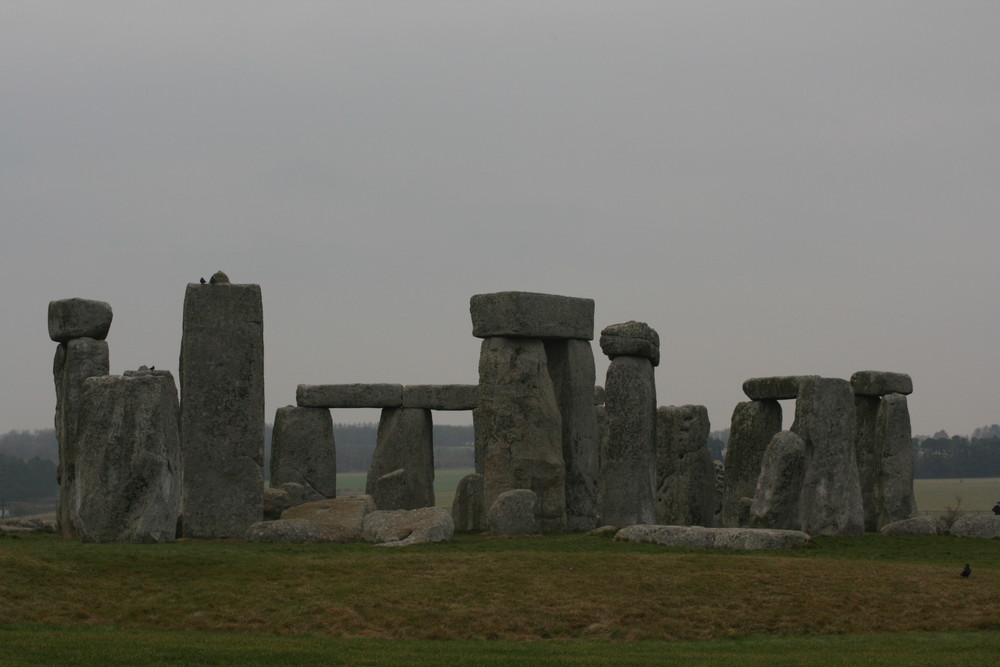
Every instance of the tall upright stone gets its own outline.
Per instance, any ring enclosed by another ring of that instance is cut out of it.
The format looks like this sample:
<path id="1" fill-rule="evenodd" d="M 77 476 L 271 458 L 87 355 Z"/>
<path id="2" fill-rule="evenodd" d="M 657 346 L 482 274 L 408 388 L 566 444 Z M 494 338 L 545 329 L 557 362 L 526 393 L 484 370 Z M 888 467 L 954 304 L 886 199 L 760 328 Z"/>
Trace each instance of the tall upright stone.
<path id="1" fill-rule="evenodd" d="M 60 496 L 57 517 L 58 530 L 64 538 L 78 537 L 71 515 L 71 497 L 74 491 L 78 450 L 75 439 L 79 414 L 79 406 L 85 380 L 91 377 L 107 376 L 109 372 L 109 348 L 105 339 L 109 331 L 112 319 L 112 310 L 110 305 L 102 301 L 73 298 L 49 302 L 48 310 L 48 330 L 50 339 L 58 343 L 53 362 L 53 374 L 56 393 L 55 428 L 59 449 L 59 460 L 57 476 L 60 486 Z"/>
<path id="2" fill-rule="evenodd" d="M 381 510 L 409 510 L 435 506 L 432 419 L 430 410 L 418 408 L 383 408 L 377 432 L 376 444 L 366 483 L 366 493 L 374 498 L 377 507 Z M 380 484 L 379 480 L 399 470 L 404 472 Z"/>
<path id="3" fill-rule="evenodd" d="M 791 430 L 800 436 L 805 444 L 805 465 L 799 511 L 801 530 L 812 535 L 854 536 L 864 534 L 864 516 L 861 495 L 860 478 L 855 457 L 855 422 L 854 395 L 850 382 L 841 379 L 812 377 L 803 382 L 796 405 L 795 419 Z"/>
<path id="4" fill-rule="evenodd" d="M 898 392 L 883 396 L 876 422 L 876 437 L 881 445 L 882 454 L 881 467 L 876 499 L 879 527 L 889 523 L 909 518 L 916 514 L 917 507 L 913 490 L 914 459 L 911 437 L 911 427 L 906 396 Z"/>
<path id="5" fill-rule="evenodd" d="M 172 375 L 167 371 L 150 371 L 144 367 L 138 371 L 128 371 L 122 376 L 90 377 L 85 383 L 81 400 L 78 435 L 77 476 L 71 499 L 73 522 L 82 540 L 90 542 L 174 542 L 180 508 L 181 470 L 177 391 Z"/>
<path id="6" fill-rule="evenodd" d="M 715 485 L 715 467 L 708 448 L 710 425 L 707 408 L 697 405 L 662 406 L 657 409 L 656 456 L 657 485 L 656 490 L 656 523 L 663 525 L 695 525 L 709 527 L 714 525 L 717 500 Z"/>
<path id="7" fill-rule="evenodd" d="M 476 469 L 484 475 L 484 501 L 488 511 L 501 493 L 516 489 L 530 489 L 537 497 L 537 524 L 541 531 L 561 530 L 566 524 L 567 496 L 570 500 L 570 523 L 574 526 L 593 526 L 593 485 L 591 475 L 596 437 L 591 405 L 584 414 L 580 395 L 593 393 L 592 353 L 585 342 L 593 338 L 594 300 L 525 292 L 503 292 L 474 295 L 469 302 L 474 336 L 485 339 L 481 348 L 478 405 L 473 415 L 476 432 Z M 567 493 L 567 470 L 571 488 Z"/>
<path id="8" fill-rule="evenodd" d="M 548 532 L 561 530 L 564 524 L 565 498 L 565 472 L 562 451 L 561 415 L 553 385 L 548 373 L 544 344 L 541 340 L 492 337 L 484 340 L 481 347 L 479 367 L 479 403 L 475 417 L 477 443 L 481 442 L 484 472 L 484 504 L 488 511 L 502 493 L 517 489 L 529 489 L 536 494 L 538 504 L 536 510 L 540 530 Z"/>
<path id="9" fill-rule="evenodd" d="M 644 323 L 631 321 L 607 327 L 602 331 L 600 341 L 602 351 L 613 360 L 608 368 L 605 386 L 605 406 L 607 418 L 607 442 L 601 453 L 601 471 L 600 490 L 602 523 L 622 527 L 637 524 L 649 524 L 655 521 L 656 460 L 655 451 L 656 427 L 656 399 L 654 367 L 659 361 L 659 338 L 655 331 Z"/>
<path id="10" fill-rule="evenodd" d="M 262 519 L 264 395 L 262 304 L 260 286 L 252 284 L 231 284 L 220 271 L 210 284 L 188 284 L 185 296 L 180 363 L 181 404 L 181 437 L 184 461 L 182 523 L 184 537 L 207 538 L 241 538 L 248 527 Z"/>
<path id="11" fill-rule="evenodd" d="M 805 443 L 798 435 L 790 431 L 781 431 L 774 435 L 766 449 L 751 506 L 749 526 L 753 528 L 791 530 L 799 530 L 799 512 L 805 463 Z"/>
<path id="12" fill-rule="evenodd" d="M 566 529 L 571 530 L 589 530 L 596 527 L 598 512 L 598 480 L 599 476 L 597 419 L 594 407 L 595 361 L 589 341 L 570 339 L 545 341 L 548 372 L 553 383 L 562 421 L 562 453 L 565 466 L 566 488 Z"/>
<path id="13" fill-rule="evenodd" d="M 855 431 L 855 458 L 858 467 L 865 527 L 866 532 L 877 532 L 881 527 L 878 520 L 877 491 L 880 482 L 884 444 L 876 437 L 876 426 L 881 400 L 878 396 L 854 395 L 856 424 Z"/>
<path id="14" fill-rule="evenodd" d="M 774 436 L 782 428 L 782 408 L 776 399 L 762 399 L 739 403 L 734 410 L 731 421 L 730 434 L 727 447 L 724 474 L 724 489 L 719 522 L 722 527 L 745 527 L 749 525 L 750 505 L 754 497 L 766 449 Z"/>
<path id="15" fill-rule="evenodd" d="M 336 497 L 336 449 L 330 409 L 287 406 L 276 411 L 273 427 L 270 469 L 270 486 L 276 488 L 287 483 L 301 484 L 305 491 L 301 502 L 311 502 Z"/>

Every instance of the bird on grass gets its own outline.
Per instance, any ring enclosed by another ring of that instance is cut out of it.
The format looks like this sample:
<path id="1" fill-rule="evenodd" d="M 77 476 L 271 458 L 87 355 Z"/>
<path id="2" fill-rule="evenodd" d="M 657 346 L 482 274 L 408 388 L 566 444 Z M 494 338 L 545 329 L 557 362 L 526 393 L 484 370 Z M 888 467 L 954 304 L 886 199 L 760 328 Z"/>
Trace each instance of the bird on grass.
<path id="1" fill-rule="evenodd" d="M 969 577 L 971 573 L 971 569 L 969 564 L 967 563 L 964 568 L 960 574 L 963 577 L 967 578 Z"/>

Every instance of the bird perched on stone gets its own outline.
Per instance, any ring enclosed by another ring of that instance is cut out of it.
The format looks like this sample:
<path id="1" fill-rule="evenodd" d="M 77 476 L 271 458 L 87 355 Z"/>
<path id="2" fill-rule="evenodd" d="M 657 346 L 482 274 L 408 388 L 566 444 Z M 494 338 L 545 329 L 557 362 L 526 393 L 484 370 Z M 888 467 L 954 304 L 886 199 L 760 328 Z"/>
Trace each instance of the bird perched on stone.
<path id="1" fill-rule="evenodd" d="M 967 563 L 964 568 L 960 574 L 961 576 L 966 578 L 969 577 L 971 573 L 971 569 L 969 564 Z"/>
<path id="2" fill-rule="evenodd" d="M 206 284 L 206 279 L 205 281 L 204 277 L 201 277 L 200 279 L 200 283 L 202 284 Z"/>

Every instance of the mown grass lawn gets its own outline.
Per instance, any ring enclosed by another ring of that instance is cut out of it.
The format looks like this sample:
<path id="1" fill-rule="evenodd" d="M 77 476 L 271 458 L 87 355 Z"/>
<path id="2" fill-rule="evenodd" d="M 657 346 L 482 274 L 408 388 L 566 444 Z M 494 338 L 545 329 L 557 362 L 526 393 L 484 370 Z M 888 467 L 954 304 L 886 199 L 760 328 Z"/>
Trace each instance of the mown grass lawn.
<path id="1" fill-rule="evenodd" d="M 577 534 L 507 539 L 459 533 L 453 543 L 390 549 L 364 545 L 293 545 L 187 541 L 162 545 L 87 545 L 43 534 L 0 538 L 2 664 L 153 662 L 183 664 L 179 656 L 201 656 L 190 663 L 315 664 L 349 656 L 352 664 L 502 664 L 509 661 L 542 664 L 650 663 L 669 655 L 724 664 L 725 656 L 750 664 L 833 664 L 831 656 L 854 656 L 850 664 L 969 664 L 1000 647 L 1000 541 L 947 538 L 817 538 L 809 549 L 762 552 L 721 552 L 626 544 Z M 969 580 L 957 576 L 965 561 L 973 565 Z M 961 650 L 956 662 L 935 646 Z"/>

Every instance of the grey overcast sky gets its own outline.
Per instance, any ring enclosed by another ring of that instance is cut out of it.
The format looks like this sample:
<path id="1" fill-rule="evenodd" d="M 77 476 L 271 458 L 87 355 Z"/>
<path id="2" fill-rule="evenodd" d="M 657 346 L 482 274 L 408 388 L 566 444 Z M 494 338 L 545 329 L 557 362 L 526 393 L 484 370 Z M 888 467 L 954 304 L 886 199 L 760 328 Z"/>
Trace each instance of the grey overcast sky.
<path id="1" fill-rule="evenodd" d="M 597 329 L 626 320 L 647 321 L 661 337 L 662 362 L 656 373 L 658 404 L 706 404 L 714 429 L 726 428 L 746 377 L 811 373 L 846 378 L 862 368 L 907 372 L 915 383 L 910 405 L 914 434 L 963 434 L 1000 420 L 1000 261 L 1000 1 L 983 1 L 512 2 L 58 2 L 6 0 L 0 4 L 0 291 L 0 430 L 51 428 L 55 400 L 45 314 L 49 300 L 76 297 L 109 301 L 115 313 L 109 340 L 112 374 L 150 364 L 177 372 L 185 285 L 222 268 L 237 283 L 260 283 L 263 292 L 267 418 L 294 399 L 298 383 L 476 383 L 479 341 L 472 337 L 468 298 L 477 293 L 520 290 L 594 298 Z M 377 421 L 373 410 L 335 413 L 335 422 Z M 468 413 L 436 413 L 438 423 L 472 423 Z M 608 364 L 595 341 L 599 384 Z"/>

